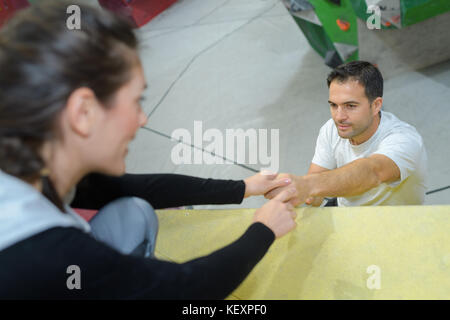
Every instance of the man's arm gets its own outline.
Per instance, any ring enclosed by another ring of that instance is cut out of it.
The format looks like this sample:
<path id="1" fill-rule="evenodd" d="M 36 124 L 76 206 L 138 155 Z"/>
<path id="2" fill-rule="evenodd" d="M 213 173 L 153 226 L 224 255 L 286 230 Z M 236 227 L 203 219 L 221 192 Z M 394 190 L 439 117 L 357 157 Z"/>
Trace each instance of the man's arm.
<path id="1" fill-rule="evenodd" d="M 307 175 L 312 174 L 325 172 L 330 170 L 320 166 L 313 163 L 312 162 L 307 173 Z"/>
<path id="2" fill-rule="evenodd" d="M 356 160 L 346 165 L 336 169 L 315 173 L 309 172 L 317 168 L 310 168 L 306 176 L 295 176 L 289 175 L 293 180 L 298 191 L 298 196 L 290 202 L 294 205 L 298 205 L 306 202 L 307 199 L 313 197 L 348 197 L 361 194 L 385 182 L 392 182 L 400 179 L 400 171 L 396 163 L 386 156 L 379 154 L 375 154 L 369 157 Z M 283 187 L 267 193 L 265 197 L 270 199 L 283 190 Z"/>
<path id="3" fill-rule="evenodd" d="M 400 179 L 400 171 L 394 161 L 384 155 L 376 154 L 369 157 L 356 160 L 342 167 L 325 172 L 309 175 L 302 177 L 297 177 L 298 183 L 308 189 L 307 194 L 311 196 L 322 197 L 328 196 L 337 197 L 346 197 L 359 195 L 385 182 L 392 182 Z"/>
<path id="4" fill-rule="evenodd" d="M 307 175 L 311 174 L 320 173 L 328 171 L 330 171 L 329 169 L 322 167 L 313 163 L 311 163 L 310 167 L 307 173 Z M 315 207 L 319 207 L 322 204 L 324 197 L 309 197 L 309 198 L 305 200 L 305 203 L 309 205 L 311 205 Z"/>

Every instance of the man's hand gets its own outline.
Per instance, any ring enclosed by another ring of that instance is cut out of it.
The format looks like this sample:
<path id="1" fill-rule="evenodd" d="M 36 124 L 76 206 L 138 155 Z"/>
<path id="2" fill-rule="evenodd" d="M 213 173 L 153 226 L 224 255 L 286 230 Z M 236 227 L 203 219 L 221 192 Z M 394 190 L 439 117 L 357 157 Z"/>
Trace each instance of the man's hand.
<path id="1" fill-rule="evenodd" d="M 244 198 L 251 196 L 264 195 L 274 189 L 287 186 L 291 184 L 292 180 L 288 177 L 281 177 L 277 176 L 277 173 L 272 173 L 265 171 L 263 171 L 250 177 L 244 180 L 245 186 L 245 193 Z"/>
<path id="2" fill-rule="evenodd" d="M 322 203 L 324 199 L 324 197 L 310 197 L 304 202 L 308 205 L 310 205 L 314 207 L 319 207 Z"/>
<path id="3" fill-rule="evenodd" d="M 290 199 L 289 198 L 289 203 L 296 207 L 308 201 L 308 202 L 320 205 L 321 200 L 319 204 L 316 203 L 320 200 L 313 197 L 309 194 L 310 190 L 306 177 L 302 176 L 297 176 L 289 174 L 283 174 L 278 175 L 276 179 L 291 179 L 293 184 L 297 190 L 297 194 Z M 280 187 L 270 191 L 264 195 L 266 199 L 272 199 L 282 192 L 288 188 L 286 187 Z"/>

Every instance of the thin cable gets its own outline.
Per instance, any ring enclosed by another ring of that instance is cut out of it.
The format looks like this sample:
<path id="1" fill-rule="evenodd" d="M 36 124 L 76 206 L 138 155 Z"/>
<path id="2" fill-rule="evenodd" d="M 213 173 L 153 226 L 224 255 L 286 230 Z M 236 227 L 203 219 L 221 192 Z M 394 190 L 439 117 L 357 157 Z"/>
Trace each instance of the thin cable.
<path id="1" fill-rule="evenodd" d="M 434 193 L 445 190 L 450 188 L 450 184 L 449 186 L 444 187 L 430 191 L 426 192 L 426 195 Z"/>

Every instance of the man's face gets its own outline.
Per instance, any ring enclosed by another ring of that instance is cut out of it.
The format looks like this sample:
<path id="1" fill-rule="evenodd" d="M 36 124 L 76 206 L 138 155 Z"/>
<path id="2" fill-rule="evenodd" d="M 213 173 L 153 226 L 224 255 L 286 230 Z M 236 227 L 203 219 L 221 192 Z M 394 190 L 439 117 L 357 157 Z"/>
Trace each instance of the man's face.
<path id="1" fill-rule="evenodd" d="M 353 140 L 364 135 L 374 121 L 374 114 L 369 101 L 365 93 L 365 89 L 358 81 L 352 80 L 348 80 L 345 82 L 339 82 L 338 80 L 334 80 L 330 83 L 329 92 L 329 100 L 331 115 L 337 128 L 340 137 Z"/>

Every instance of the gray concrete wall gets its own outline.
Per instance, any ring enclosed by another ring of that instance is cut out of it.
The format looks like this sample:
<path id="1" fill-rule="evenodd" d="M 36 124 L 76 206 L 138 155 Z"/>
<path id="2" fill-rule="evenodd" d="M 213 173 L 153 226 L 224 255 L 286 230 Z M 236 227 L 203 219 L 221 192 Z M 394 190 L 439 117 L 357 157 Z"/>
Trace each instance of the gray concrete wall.
<path id="1" fill-rule="evenodd" d="M 424 21 L 401 29 L 385 30 L 369 30 L 364 21 L 358 19 L 359 58 L 362 60 L 366 60 L 378 65 L 385 78 L 389 78 L 407 71 L 417 70 L 450 59 L 450 12 L 448 12 Z"/>

